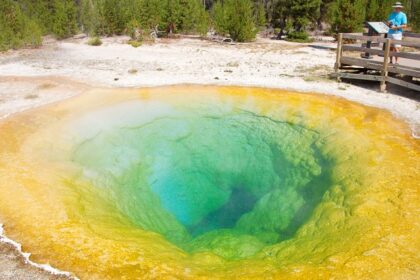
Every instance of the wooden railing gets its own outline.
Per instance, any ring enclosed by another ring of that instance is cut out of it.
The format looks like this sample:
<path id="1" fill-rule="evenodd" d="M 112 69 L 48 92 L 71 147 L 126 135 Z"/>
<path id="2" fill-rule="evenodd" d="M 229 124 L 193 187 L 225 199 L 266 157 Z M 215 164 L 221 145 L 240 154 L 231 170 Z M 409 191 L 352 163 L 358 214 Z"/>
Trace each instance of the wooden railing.
<path id="1" fill-rule="evenodd" d="M 337 52 L 334 77 L 335 76 L 340 82 L 342 78 L 363 80 L 380 81 L 380 91 L 385 91 L 387 83 L 397 84 L 420 92 L 420 85 L 415 81 L 420 78 L 420 52 L 410 52 L 406 51 L 396 52 L 391 51 L 392 44 L 398 44 L 407 47 L 418 48 L 420 51 L 420 42 L 414 38 L 420 38 L 420 34 L 412 33 L 408 34 L 409 39 L 397 41 L 379 36 L 364 36 L 360 34 L 345 34 L 341 33 L 338 37 L 338 41 Z M 370 42 L 382 44 L 384 47 L 380 49 L 369 48 L 362 45 L 358 46 L 353 44 L 349 45 L 347 41 L 353 41 Z M 345 56 L 346 52 L 357 52 L 372 55 L 376 55 L 381 59 L 368 59 L 363 57 Z M 398 64 L 390 64 L 390 57 L 396 57 L 405 59 L 404 63 Z M 369 72 L 375 72 L 370 75 Z"/>
<path id="2" fill-rule="evenodd" d="M 418 33 L 409 32 L 405 32 L 404 35 L 405 37 L 410 38 L 420 38 L 420 34 Z"/>

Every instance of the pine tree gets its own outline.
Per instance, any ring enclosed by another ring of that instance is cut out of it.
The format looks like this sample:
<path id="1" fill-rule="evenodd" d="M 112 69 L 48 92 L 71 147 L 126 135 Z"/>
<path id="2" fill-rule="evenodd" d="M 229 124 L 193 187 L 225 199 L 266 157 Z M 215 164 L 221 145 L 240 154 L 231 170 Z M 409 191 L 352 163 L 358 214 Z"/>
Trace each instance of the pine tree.
<path id="1" fill-rule="evenodd" d="M 167 0 L 165 10 L 166 8 L 165 20 L 169 33 L 173 33 L 177 31 L 177 29 L 181 29 L 181 18 L 182 12 L 181 1 L 179 0 Z"/>
<path id="2" fill-rule="evenodd" d="M 17 48 L 31 46 L 39 46 L 42 42 L 41 38 L 42 32 L 37 23 L 23 13 L 19 5 L 13 1 L 9 0 L 4 0 L 0 2 L 0 51 L 7 50 L 13 48 Z"/>
<path id="3" fill-rule="evenodd" d="M 254 6 L 254 12 L 255 22 L 258 27 L 262 27 L 266 25 L 266 11 L 264 5 L 262 1 L 257 1 Z"/>
<path id="4" fill-rule="evenodd" d="M 336 32 L 350 32 L 361 31 L 364 20 L 375 21 L 386 20 L 392 10 L 393 0 L 203 0 L 41 0 L 0 0 L 1 13 L 0 32 L 1 49 L 39 44 L 41 34 L 55 34 L 57 38 L 65 38 L 71 36 L 80 30 L 92 36 L 122 34 L 128 34 L 133 37 L 156 28 L 176 33 L 195 33 L 206 34 L 209 23 L 209 14 L 205 9 L 211 9 L 211 17 L 213 25 L 218 33 L 231 36 L 235 41 L 249 41 L 254 39 L 259 27 L 262 27 L 268 23 L 274 27 L 281 28 L 280 37 L 284 31 L 288 31 L 288 38 L 301 40 L 308 37 L 306 32 L 309 27 L 317 26 L 321 29 L 323 21 L 331 24 L 331 29 Z M 402 0 L 409 20 L 409 27 L 420 32 L 420 0 Z"/>
<path id="5" fill-rule="evenodd" d="M 115 34 L 119 35 L 123 33 L 125 28 L 126 24 L 122 7 L 121 1 L 117 0 L 104 0 L 103 9 L 103 16 L 105 24 L 105 31 L 107 35 L 111 35 Z"/>
<path id="6" fill-rule="evenodd" d="M 393 9 L 392 7 L 393 5 L 396 1 L 392 0 L 381 0 L 383 1 L 379 1 L 379 9 L 377 15 L 378 19 L 381 20 L 386 20 Z M 403 2 L 405 1 L 400 1 Z"/>
<path id="7" fill-rule="evenodd" d="M 203 6 L 200 0 L 180 0 L 180 6 L 181 10 L 179 23 L 181 31 L 186 32 L 197 32 L 201 34 L 207 33 L 208 25 L 208 18 Z"/>
<path id="8" fill-rule="evenodd" d="M 273 7 L 272 17 L 271 22 L 272 23 L 274 27 L 280 28 L 280 31 L 278 35 L 278 39 L 282 38 L 284 34 L 286 29 L 290 29 L 287 27 L 291 27 L 290 22 L 291 22 L 291 18 L 290 11 L 293 0 L 277 0 L 272 3 Z"/>
<path id="9" fill-rule="evenodd" d="M 213 6 L 212 11 L 212 18 L 214 25 L 216 31 L 220 34 L 225 35 L 229 33 L 227 10 L 224 7 L 221 1 L 217 1 Z"/>
<path id="10" fill-rule="evenodd" d="M 51 22 L 51 13 L 49 7 L 49 5 L 52 9 L 53 4 L 51 0 L 38 1 L 32 0 L 19 0 L 20 6 L 27 16 L 33 20 L 41 29 L 43 34 L 47 34 L 51 32 L 50 28 Z"/>
<path id="11" fill-rule="evenodd" d="M 40 26 L 44 34 L 54 34 L 59 39 L 71 36 L 77 31 L 78 22 L 77 13 L 77 7 L 74 0 L 45 0 L 41 1 L 31 0 L 20 0 L 18 1 L 23 8 L 26 14 Z"/>
<path id="12" fill-rule="evenodd" d="M 417 32 L 420 32 L 420 0 L 413 0 L 412 3 L 411 11 L 410 13 L 411 15 L 409 24 L 411 25 L 413 30 Z"/>
<path id="13" fill-rule="evenodd" d="M 242 42 L 254 40 L 257 32 L 254 21 L 253 10 L 253 3 L 249 0 L 226 0 L 222 2 L 217 2 L 214 8 L 213 15 L 214 24 L 217 31 L 222 34 L 229 34 L 231 38 L 235 41 Z"/>
<path id="14" fill-rule="evenodd" d="M 321 2 L 320 0 L 292 0 L 290 14 L 293 20 L 293 26 L 295 31 L 300 32 L 304 32 L 307 26 L 316 21 L 319 15 L 320 8 Z"/>
<path id="15" fill-rule="evenodd" d="M 335 0 L 322 0 L 320 6 L 319 17 L 318 15 L 317 23 L 318 29 L 321 30 L 322 28 L 322 23 L 327 22 L 329 17 L 329 11 L 331 10 L 331 6 L 335 3 Z M 377 0 L 373 0 L 375 1 Z"/>
<path id="16" fill-rule="evenodd" d="M 90 35 L 94 36 L 98 35 L 99 17 L 98 9 L 97 9 L 93 0 L 81 0 L 80 7 L 80 23 L 82 31 Z"/>
<path id="17" fill-rule="evenodd" d="M 369 0 L 367 4 L 366 15 L 366 20 L 369 21 L 376 21 L 380 19 L 382 15 L 380 13 L 380 2 L 382 2 L 382 0 Z"/>
<path id="18" fill-rule="evenodd" d="M 113 29 L 109 27 L 109 23 L 105 14 L 106 11 L 105 6 L 105 1 L 101 0 L 82 0 L 82 7 L 80 17 L 82 29 L 87 33 L 92 36 L 107 35 L 112 35 L 111 30 Z"/>
<path id="19" fill-rule="evenodd" d="M 165 7 L 166 5 L 165 1 L 159 0 L 142 0 L 140 7 L 140 22 L 142 26 L 149 29 L 153 29 L 157 26 L 162 28 L 166 28 L 165 24 L 164 24 L 163 20 L 166 16 L 166 11 Z"/>
<path id="20" fill-rule="evenodd" d="M 341 32 L 345 33 L 361 31 L 363 27 L 363 23 L 365 19 L 366 6 L 365 0 L 337 0 L 333 8 L 332 19 L 332 29 L 336 32 Z"/>
<path id="21" fill-rule="evenodd" d="M 60 39 L 68 37 L 75 34 L 77 30 L 77 12 L 75 4 L 72 0 L 55 0 L 53 3 L 53 7 L 51 13 L 51 26 L 50 28 L 51 32 L 55 34 Z"/>

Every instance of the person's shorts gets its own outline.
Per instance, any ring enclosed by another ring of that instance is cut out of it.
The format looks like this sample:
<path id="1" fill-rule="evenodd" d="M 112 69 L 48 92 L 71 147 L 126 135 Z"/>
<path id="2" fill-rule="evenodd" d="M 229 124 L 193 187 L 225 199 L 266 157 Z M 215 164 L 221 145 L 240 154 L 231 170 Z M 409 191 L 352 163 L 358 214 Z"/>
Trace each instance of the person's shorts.
<path id="1" fill-rule="evenodd" d="M 396 41 L 401 41 L 402 39 L 402 33 L 396 33 L 394 34 L 389 34 L 389 38 Z M 401 44 L 393 43 L 391 46 L 395 48 L 401 48 Z"/>

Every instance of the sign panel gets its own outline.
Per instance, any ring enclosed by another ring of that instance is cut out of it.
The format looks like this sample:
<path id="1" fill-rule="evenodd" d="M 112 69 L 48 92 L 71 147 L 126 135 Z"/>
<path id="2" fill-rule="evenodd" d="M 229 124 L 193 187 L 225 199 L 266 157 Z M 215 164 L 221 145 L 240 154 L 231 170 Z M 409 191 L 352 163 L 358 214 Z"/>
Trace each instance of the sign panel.
<path id="1" fill-rule="evenodd" d="M 379 34 L 387 34 L 389 30 L 389 27 L 383 22 L 368 22 L 369 27 L 370 27 L 376 32 Z"/>

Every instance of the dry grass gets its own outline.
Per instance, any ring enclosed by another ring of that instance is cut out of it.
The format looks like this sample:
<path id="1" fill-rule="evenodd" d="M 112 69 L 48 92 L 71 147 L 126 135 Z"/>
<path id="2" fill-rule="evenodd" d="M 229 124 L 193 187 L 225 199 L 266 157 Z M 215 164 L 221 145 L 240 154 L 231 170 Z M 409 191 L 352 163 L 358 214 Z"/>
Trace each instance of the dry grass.
<path id="1" fill-rule="evenodd" d="M 51 83 L 46 82 L 48 83 L 43 83 L 36 88 L 39 90 L 45 90 L 49 89 L 54 88 L 58 85 Z"/>
<path id="2" fill-rule="evenodd" d="M 332 67 L 328 65 L 320 64 L 321 65 L 316 65 L 311 67 L 299 66 L 296 67 L 295 70 L 297 73 L 314 74 L 316 75 L 317 74 L 319 75 L 331 73 L 332 70 L 333 72 L 333 67 Z"/>
<path id="3" fill-rule="evenodd" d="M 235 68 L 240 66 L 239 63 L 240 62 L 235 61 L 234 62 L 230 62 L 225 65 L 228 67 L 235 67 Z"/>
<path id="4" fill-rule="evenodd" d="M 35 94 L 31 94 L 27 95 L 23 98 L 28 99 L 34 99 L 39 98 L 39 96 Z"/>
<path id="5" fill-rule="evenodd" d="M 329 81 L 333 81 L 329 76 L 330 73 L 332 73 L 333 69 L 331 66 L 325 65 L 319 64 L 321 65 L 316 65 L 311 67 L 299 66 L 295 67 L 295 72 L 299 74 L 297 76 L 301 76 L 303 80 L 307 82 L 324 81 L 324 82 Z"/>
<path id="6" fill-rule="evenodd" d="M 131 69 L 129 69 L 128 72 L 130 74 L 134 74 L 138 73 L 138 70 L 133 68 Z"/>

